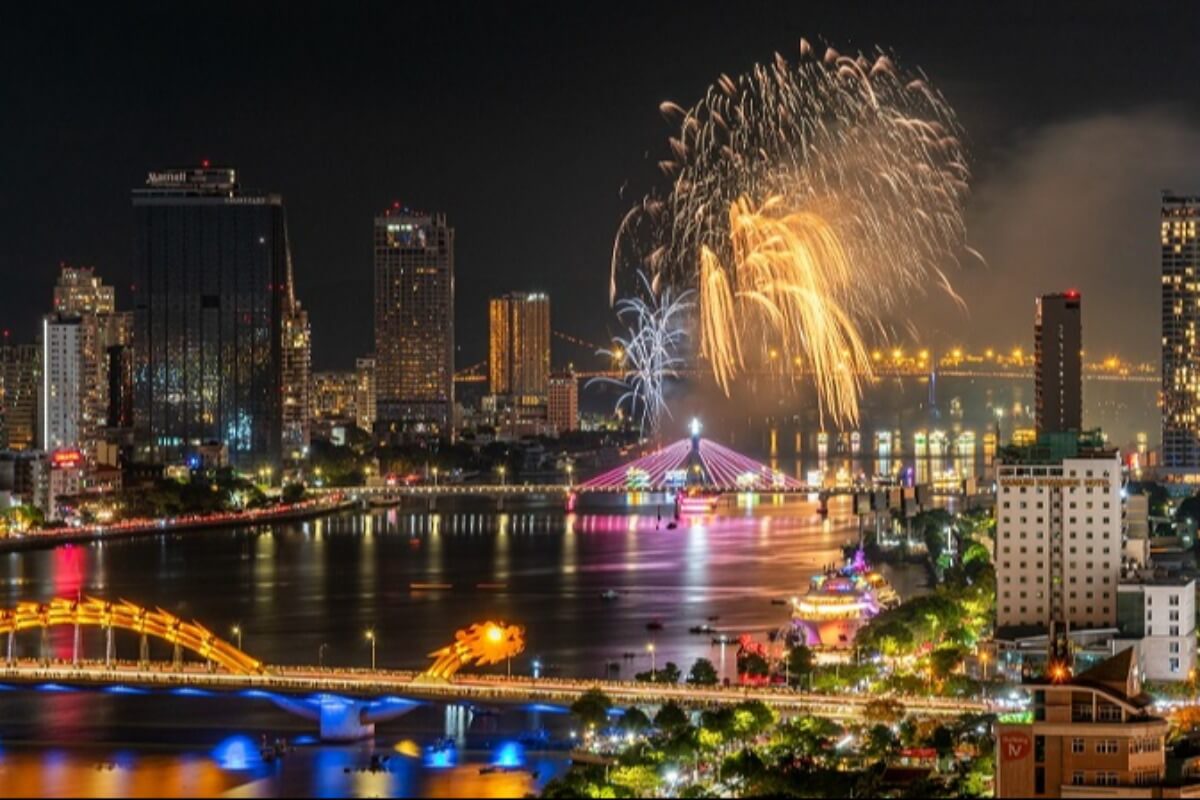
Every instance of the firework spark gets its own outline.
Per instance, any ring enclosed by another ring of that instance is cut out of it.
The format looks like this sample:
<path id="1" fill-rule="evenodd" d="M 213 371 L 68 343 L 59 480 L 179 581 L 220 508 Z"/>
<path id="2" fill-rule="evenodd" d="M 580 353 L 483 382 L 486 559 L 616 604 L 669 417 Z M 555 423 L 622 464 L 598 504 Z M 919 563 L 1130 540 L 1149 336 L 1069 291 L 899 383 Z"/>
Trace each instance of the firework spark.
<path id="1" fill-rule="evenodd" d="M 879 318 L 931 284 L 943 288 L 957 300 L 943 270 L 966 248 L 962 206 L 967 190 L 968 169 L 953 111 L 922 77 L 902 73 L 888 56 L 844 56 L 831 49 L 818 59 L 805 41 L 797 65 L 780 58 L 735 78 L 724 76 L 689 110 L 666 102 L 661 110 L 680 119 L 678 135 L 670 139 L 672 158 L 659 164 L 672 179 L 669 193 L 645 197 L 623 220 L 614 243 L 612 292 L 630 258 L 650 270 L 654 281 L 699 287 L 699 345 L 719 385 L 728 393 L 733 379 L 756 364 L 790 376 L 800 364 L 814 373 L 820 412 L 839 424 L 857 422 L 862 383 L 873 375 L 861 330 L 874 325 L 885 335 Z"/>
<path id="2" fill-rule="evenodd" d="M 617 401 L 618 409 L 628 404 L 632 418 L 637 418 L 642 434 L 656 431 L 663 416 L 671 416 L 665 397 L 665 387 L 668 380 L 678 377 L 678 369 L 685 362 L 679 352 L 688 335 L 684 323 L 692 306 L 690 290 L 677 295 L 669 285 L 656 288 L 644 272 L 639 272 L 640 294 L 620 300 L 617 304 L 618 317 L 625 321 L 629 319 L 628 336 L 614 338 L 615 348 L 599 351 L 620 365 L 624 375 L 620 380 L 602 377 L 593 380 L 618 384 L 626 390 Z"/>

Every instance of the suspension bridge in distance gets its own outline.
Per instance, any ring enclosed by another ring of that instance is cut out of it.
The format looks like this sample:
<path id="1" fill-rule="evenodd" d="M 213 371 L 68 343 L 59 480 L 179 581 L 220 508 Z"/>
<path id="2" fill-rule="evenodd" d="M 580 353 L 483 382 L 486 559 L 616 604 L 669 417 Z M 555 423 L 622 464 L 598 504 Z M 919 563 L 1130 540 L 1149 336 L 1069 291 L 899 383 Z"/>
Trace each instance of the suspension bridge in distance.
<path id="1" fill-rule="evenodd" d="M 71 599 L 58 598 L 46 603 L 20 603 L 16 609 L 0 611 L 0 635 L 7 635 L 7 656 L 0 670 L 0 689 L 27 688 L 43 691 L 95 690 L 119 694 L 163 691 L 175 695 L 262 699 L 317 724 L 323 741 L 351 741 L 373 736 L 375 724 L 398 717 L 422 702 L 516 705 L 537 704 L 567 707 L 590 689 L 599 688 L 617 705 L 656 707 L 670 700 L 693 710 L 759 699 L 782 714 L 809 714 L 845 720 L 861 719 L 871 695 L 821 695 L 768 687 L 670 685 L 654 683 L 534 678 L 457 672 L 463 666 L 500 663 L 523 650 L 523 630 L 491 621 L 457 633 L 453 644 L 434 652 L 435 666 L 423 672 L 336 667 L 267 666 L 197 623 L 185 621 L 161 609 L 145 609 L 125 601 L 110 603 L 95 598 Z M 915 696 L 901 701 L 913 715 L 946 717 L 989 709 L 982 703 Z M 45 631 L 57 627 L 74 628 L 75 634 L 69 659 L 52 656 Z M 116 659 L 114 631 L 130 631 L 140 637 L 139 658 L 135 662 Z M 41 631 L 41 652 L 38 658 L 17 658 L 16 637 L 28 631 Z M 106 634 L 103 659 L 85 658 L 82 632 L 96 627 Z M 174 657 L 169 661 L 150 660 L 148 643 L 152 638 L 172 645 Z"/>

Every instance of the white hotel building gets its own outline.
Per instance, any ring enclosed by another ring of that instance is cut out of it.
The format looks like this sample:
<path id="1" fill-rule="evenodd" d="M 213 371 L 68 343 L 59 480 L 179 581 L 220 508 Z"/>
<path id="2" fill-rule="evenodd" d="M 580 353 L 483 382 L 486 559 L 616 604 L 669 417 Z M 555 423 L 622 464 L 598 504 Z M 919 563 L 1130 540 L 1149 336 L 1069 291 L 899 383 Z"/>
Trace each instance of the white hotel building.
<path id="1" fill-rule="evenodd" d="M 1103 448 L 1098 442 L 1076 442 L 1072 434 L 1070 445 L 1065 437 L 1055 437 L 1051 443 L 1024 449 L 1020 457 L 999 461 L 997 468 L 997 628 L 1048 629 L 1052 622 L 1065 623 L 1069 630 L 1115 628 L 1117 621 L 1117 595 L 1121 574 L 1122 545 L 1121 464 L 1116 450 Z"/>

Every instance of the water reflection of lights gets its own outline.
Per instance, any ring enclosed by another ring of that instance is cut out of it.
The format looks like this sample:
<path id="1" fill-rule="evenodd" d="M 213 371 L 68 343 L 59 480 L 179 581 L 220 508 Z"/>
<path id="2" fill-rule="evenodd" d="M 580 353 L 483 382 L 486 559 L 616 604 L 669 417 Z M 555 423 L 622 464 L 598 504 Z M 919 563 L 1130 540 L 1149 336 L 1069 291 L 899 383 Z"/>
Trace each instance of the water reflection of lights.
<path id="1" fill-rule="evenodd" d="M 244 735 L 234 735 L 223 740 L 212 750 L 212 756 L 218 765 L 227 770 L 240 771 L 252 769 L 262 764 L 261 754 L 251 739 Z"/>
<path id="2" fill-rule="evenodd" d="M 516 768 L 524 765 L 525 761 L 525 751 L 523 746 L 519 742 L 508 741 L 500 744 L 493 753 L 492 762 L 494 766 L 505 768 Z"/>

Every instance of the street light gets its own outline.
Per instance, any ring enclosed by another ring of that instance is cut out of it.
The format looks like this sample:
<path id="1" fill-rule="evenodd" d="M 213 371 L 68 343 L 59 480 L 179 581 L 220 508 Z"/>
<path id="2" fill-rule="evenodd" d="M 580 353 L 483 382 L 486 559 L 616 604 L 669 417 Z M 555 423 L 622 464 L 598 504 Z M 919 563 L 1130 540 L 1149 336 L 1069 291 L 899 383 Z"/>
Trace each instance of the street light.
<path id="1" fill-rule="evenodd" d="M 232 631 L 233 635 L 237 638 L 237 646 L 239 650 L 243 650 L 242 641 L 243 643 L 242 633 L 242 629 L 240 625 L 233 625 Z"/>
<path id="2" fill-rule="evenodd" d="M 566 471 L 568 479 L 568 487 L 571 487 L 573 484 L 573 474 L 574 468 L 572 463 L 567 463 L 566 467 Z"/>
<path id="3" fill-rule="evenodd" d="M 498 471 L 501 481 L 501 486 L 505 485 L 506 468 L 503 464 L 498 467 Z"/>
<path id="4" fill-rule="evenodd" d="M 651 662 L 651 682 L 655 682 L 656 666 L 656 649 L 654 643 L 652 642 L 647 644 L 646 648 L 650 656 Z"/>
<path id="5" fill-rule="evenodd" d="M 373 629 L 368 629 L 366 632 L 366 639 L 370 642 L 371 648 L 371 670 L 376 672 L 376 644 L 377 638 Z"/>
<path id="6" fill-rule="evenodd" d="M 323 662 L 325 650 L 327 649 L 328 645 L 327 643 L 323 643 L 319 646 L 318 653 L 318 664 L 319 668 L 323 668 Z"/>
<path id="7" fill-rule="evenodd" d="M 438 467 L 434 466 L 432 469 L 432 474 L 435 488 L 438 484 L 438 476 L 439 472 Z"/>

